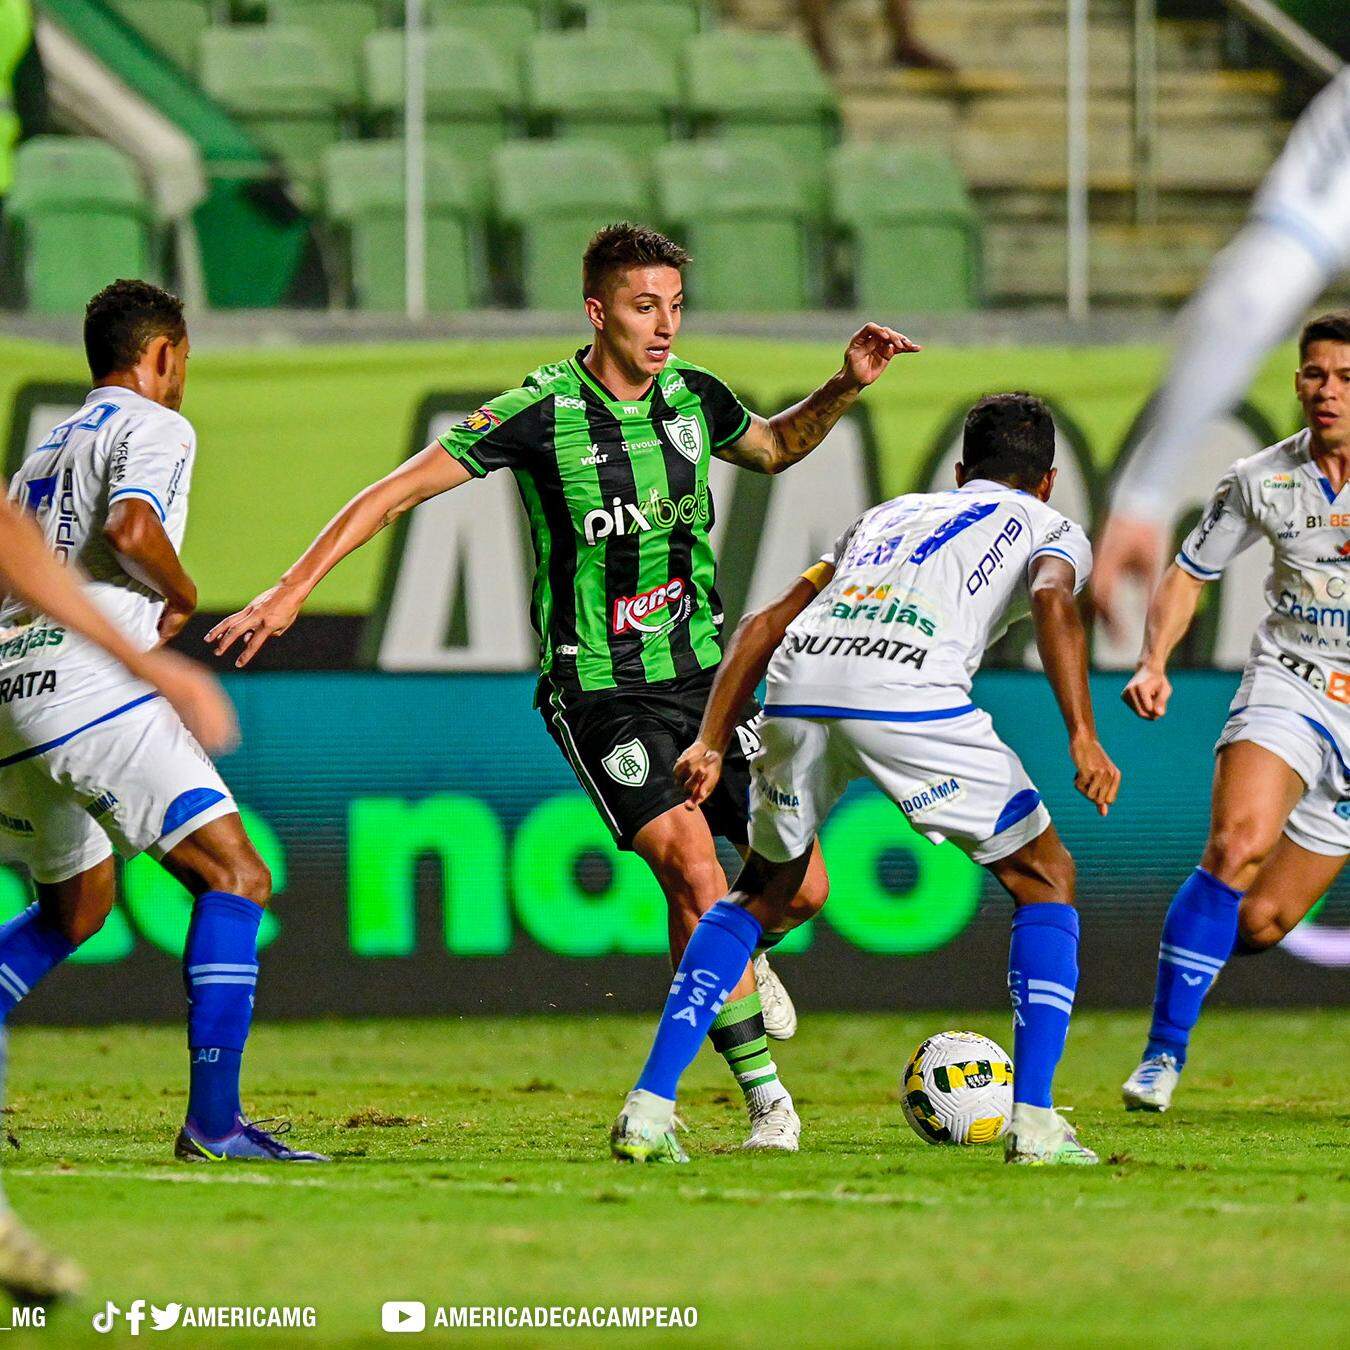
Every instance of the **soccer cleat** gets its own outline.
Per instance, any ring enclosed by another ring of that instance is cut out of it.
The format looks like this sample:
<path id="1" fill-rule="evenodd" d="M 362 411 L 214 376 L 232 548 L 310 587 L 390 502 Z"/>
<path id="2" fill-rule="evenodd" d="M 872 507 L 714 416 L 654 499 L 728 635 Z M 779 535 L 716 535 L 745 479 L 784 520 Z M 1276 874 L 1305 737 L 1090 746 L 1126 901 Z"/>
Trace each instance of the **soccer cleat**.
<path id="1" fill-rule="evenodd" d="M 751 1134 L 742 1146 L 744 1150 L 796 1152 L 799 1148 L 801 1122 L 795 1111 L 790 1097 L 781 1097 L 763 1108 L 750 1108 Z"/>
<path id="2" fill-rule="evenodd" d="M 74 1263 L 53 1253 L 28 1231 L 11 1210 L 5 1209 L 0 1215 L 0 1287 L 18 1304 L 44 1304 L 76 1296 L 83 1290 L 84 1276 Z"/>
<path id="3" fill-rule="evenodd" d="M 1005 1143 L 1005 1163 L 1028 1165 L 1095 1165 L 1100 1161 L 1097 1155 L 1079 1141 L 1074 1130 L 1054 1108 L 1040 1108 L 1015 1103 Z"/>
<path id="4" fill-rule="evenodd" d="M 765 1031 L 769 1037 L 780 1040 L 791 1039 L 797 1028 L 797 1016 L 794 1005 L 777 973 L 770 967 L 767 953 L 761 953 L 753 959 L 753 970 L 761 1002 Z"/>
<path id="5" fill-rule="evenodd" d="M 674 1113 L 674 1104 L 645 1091 L 635 1090 L 628 1095 L 623 1108 L 611 1129 L 610 1142 L 612 1156 L 619 1161 L 658 1164 L 679 1164 L 689 1162 L 689 1158 L 676 1136 L 676 1130 L 685 1128 Z"/>
<path id="6" fill-rule="evenodd" d="M 189 1161 L 262 1161 L 311 1163 L 330 1162 L 331 1158 L 318 1153 L 292 1149 L 282 1143 L 280 1137 L 290 1132 L 290 1121 L 261 1120 L 254 1123 L 236 1115 L 234 1131 L 220 1139 L 212 1139 L 201 1134 L 187 1121 L 180 1131 L 175 1144 L 175 1157 Z M 263 1125 L 273 1125 L 271 1132 L 264 1130 Z"/>
<path id="7" fill-rule="evenodd" d="M 1181 1067 L 1175 1056 L 1165 1053 L 1144 1058 L 1122 1086 L 1122 1096 L 1125 1107 L 1128 1111 L 1140 1110 L 1160 1113 L 1168 1110 L 1181 1073 Z"/>

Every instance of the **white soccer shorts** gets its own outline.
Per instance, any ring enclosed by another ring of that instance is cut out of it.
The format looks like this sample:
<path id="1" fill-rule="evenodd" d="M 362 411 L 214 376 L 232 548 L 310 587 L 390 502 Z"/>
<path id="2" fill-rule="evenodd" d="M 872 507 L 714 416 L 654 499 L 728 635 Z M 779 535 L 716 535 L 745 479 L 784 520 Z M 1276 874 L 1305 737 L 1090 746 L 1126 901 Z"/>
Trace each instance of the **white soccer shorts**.
<path id="1" fill-rule="evenodd" d="M 950 839 L 977 863 L 988 864 L 1008 856 L 1045 831 L 1051 817 L 1016 754 L 998 738 L 988 713 L 976 710 L 953 717 L 923 722 L 765 716 L 761 729 L 763 749 L 752 762 L 750 843 L 755 850 L 770 861 L 785 861 L 805 854 L 831 810 L 852 780 L 867 777 L 894 802 L 914 829 L 935 844 Z"/>
<path id="2" fill-rule="evenodd" d="M 1350 855 L 1350 770 L 1328 726 L 1292 709 L 1255 703 L 1231 714 L 1216 745 L 1216 751 L 1241 740 L 1262 746 L 1288 764 L 1304 782 L 1308 789 L 1292 811 L 1283 832 L 1296 844 L 1311 852 L 1328 856 Z"/>
<path id="3" fill-rule="evenodd" d="M 24 864 L 37 882 L 54 883 L 75 876 L 109 857 L 114 846 L 124 858 L 146 851 L 160 858 L 198 828 L 239 809 L 217 770 L 169 705 L 159 695 L 149 694 L 54 741 L 0 761 L 0 855 Z"/>

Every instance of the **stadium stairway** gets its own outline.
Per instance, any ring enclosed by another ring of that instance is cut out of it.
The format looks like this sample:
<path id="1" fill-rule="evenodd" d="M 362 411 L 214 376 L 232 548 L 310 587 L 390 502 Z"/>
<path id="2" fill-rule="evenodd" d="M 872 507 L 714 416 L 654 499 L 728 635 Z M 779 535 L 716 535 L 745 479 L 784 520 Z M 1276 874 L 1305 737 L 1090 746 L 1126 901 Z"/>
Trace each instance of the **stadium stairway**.
<path id="1" fill-rule="evenodd" d="M 1059 302 L 1064 289 L 1065 0 L 914 0 L 917 27 L 924 40 L 958 64 L 956 76 L 885 65 L 887 47 L 878 0 L 837 0 L 833 10 L 843 120 L 849 136 L 943 149 L 961 166 L 984 223 L 986 301 L 1000 306 Z M 1289 127 L 1281 110 L 1282 79 L 1272 71 L 1225 69 L 1222 26 L 1218 21 L 1164 20 L 1159 24 L 1155 218 L 1140 224 L 1135 217 L 1136 172 L 1133 157 L 1131 0 L 1090 0 L 1090 166 L 1093 298 L 1098 305 L 1179 302 L 1192 290 L 1214 253 L 1237 230 L 1250 196 L 1277 154 Z M 795 0 L 724 0 L 725 23 L 772 31 L 801 30 Z"/>

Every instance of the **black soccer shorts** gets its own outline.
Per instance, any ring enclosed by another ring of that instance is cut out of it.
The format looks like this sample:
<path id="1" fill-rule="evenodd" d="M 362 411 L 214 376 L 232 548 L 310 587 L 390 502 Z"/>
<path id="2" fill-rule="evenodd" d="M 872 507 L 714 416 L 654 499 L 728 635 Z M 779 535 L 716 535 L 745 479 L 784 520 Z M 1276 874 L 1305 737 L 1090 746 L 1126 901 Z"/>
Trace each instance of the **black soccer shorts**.
<path id="1" fill-rule="evenodd" d="M 610 690 L 587 694 L 551 693 L 546 679 L 541 686 L 540 709 L 549 730 L 622 850 L 631 850 L 634 836 L 649 822 L 687 799 L 673 778 L 674 762 L 696 738 L 715 672 L 708 672 L 634 689 Z M 760 747 L 754 720 L 761 714 L 757 702 L 749 700 L 725 753 L 721 781 L 701 808 L 712 832 L 736 844 L 746 844 L 749 813 L 750 758 Z"/>

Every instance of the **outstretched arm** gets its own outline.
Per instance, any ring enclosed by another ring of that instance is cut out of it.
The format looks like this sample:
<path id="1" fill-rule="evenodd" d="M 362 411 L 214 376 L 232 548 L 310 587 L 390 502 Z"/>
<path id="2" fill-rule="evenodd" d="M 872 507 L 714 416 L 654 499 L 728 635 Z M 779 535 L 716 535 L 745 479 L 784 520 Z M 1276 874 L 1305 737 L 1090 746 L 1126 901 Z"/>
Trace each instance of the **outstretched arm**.
<path id="1" fill-rule="evenodd" d="M 1172 689 L 1166 671 L 1167 661 L 1190 627 L 1205 583 L 1173 563 L 1165 573 L 1151 601 L 1147 615 L 1144 641 L 1137 670 L 1123 691 L 1122 698 L 1136 714 L 1148 720 L 1157 720 L 1165 714 Z"/>
<path id="2" fill-rule="evenodd" d="M 716 675 L 703 716 L 698 739 L 682 753 L 673 770 L 677 783 L 689 794 L 688 808 L 695 809 L 711 794 L 720 778 L 723 756 L 742 709 L 759 684 L 789 625 L 811 602 L 832 577 L 835 569 L 829 563 L 818 563 L 796 581 L 772 603 L 742 618 Z"/>
<path id="3" fill-rule="evenodd" d="M 1033 561 L 1029 582 L 1032 614 L 1038 650 L 1069 735 L 1070 754 L 1076 769 L 1075 787 L 1096 806 L 1103 817 L 1118 794 L 1121 774 L 1098 741 L 1088 679 L 1088 644 L 1074 592 L 1075 572 L 1073 564 L 1057 556 L 1044 555 Z"/>
<path id="4" fill-rule="evenodd" d="M 842 368 L 806 399 L 769 419 L 751 415 L 749 426 L 737 440 L 716 451 L 718 457 L 745 468 L 771 474 L 781 472 L 814 450 L 866 387 L 880 377 L 896 354 L 921 351 L 921 347 L 897 331 L 870 322 L 850 339 Z"/>
<path id="5" fill-rule="evenodd" d="M 62 565 L 48 549 L 35 523 L 5 497 L 0 496 L 0 586 L 23 602 L 99 646 L 137 677 L 145 679 L 159 688 L 205 748 L 213 752 L 227 749 L 238 737 L 232 706 L 213 677 L 206 671 L 172 652 L 140 652 L 79 588 L 80 573 Z"/>
<path id="6" fill-rule="evenodd" d="M 463 464 L 434 442 L 382 479 L 357 494 L 332 519 L 277 584 L 257 596 L 251 603 L 214 627 L 204 638 L 220 656 L 242 637 L 245 643 L 234 664 L 243 668 L 270 638 L 283 634 L 292 626 L 308 596 L 333 567 L 404 513 L 428 499 L 459 486 L 473 477 Z"/>

